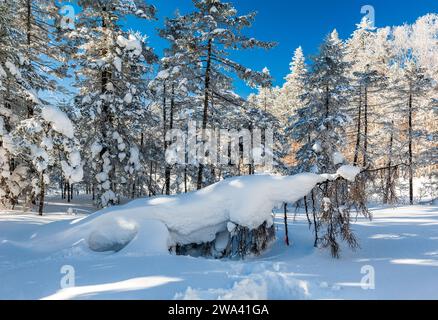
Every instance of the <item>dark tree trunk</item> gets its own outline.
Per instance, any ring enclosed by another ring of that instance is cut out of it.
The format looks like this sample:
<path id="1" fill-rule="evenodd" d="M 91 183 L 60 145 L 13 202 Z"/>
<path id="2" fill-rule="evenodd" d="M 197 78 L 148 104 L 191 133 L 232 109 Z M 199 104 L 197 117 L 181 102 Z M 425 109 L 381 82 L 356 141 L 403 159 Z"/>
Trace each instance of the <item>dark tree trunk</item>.
<path id="1" fill-rule="evenodd" d="M 66 199 L 67 197 L 67 182 L 64 182 L 63 193 L 63 199 Z"/>
<path id="2" fill-rule="evenodd" d="M 288 233 L 288 225 L 287 208 L 287 203 L 284 203 L 284 217 L 285 233 L 285 242 L 288 247 L 290 245 Z"/>
<path id="3" fill-rule="evenodd" d="M 314 247 L 316 248 L 318 244 L 318 227 L 316 213 L 316 205 L 314 191 L 312 190 L 311 194 L 312 206 L 313 218 L 314 226 L 315 238 L 314 243 Z"/>
<path id="4" fill-rule="evenodd" d="M 31 6 L 32 0 L 26 0 L 26 26 L 27 30 L 26 34 L 27 38 L 27 45 L 30 46 L 31 42 L 31 28 L 32 14 L 32 10 Z"/>
<path id="5" fill-rule="evenodd" d="M 70 183 L 68 182 L 66 183 L 67 193 L 67 202 L 70 203 L 71 201 L 71 192 Z"/>
<path id="6" fill-rule="evenodd" d="M 184 192 L 186 193 L 188 192 L 187 177 L 187 166 L 185 166 L 184 169 Z"/>
<path id="7" fill-rule="evenodd" d="M 170 110 L 169 129 L 172 130 L 173 128 L 173 119 L 174 115 L 175 99 L 175 93 L 174 84 L 172 84 L 171 101 L 170 106 Z M 170 187 L 171 171 L 171 167 L 166 161 L 165 174 L 165 191 L 166 195 L 170 195 Z M 167 144 L 166 147 L 167 149 Z"/>
<path id="8" fill-rule="evenodd" d="M 40 187 L 39 204 L 39 208 L 38 212 L 41 217 L 43 214 L 44 205 L 45 193 L 44 173 L 44 172 L 45 171 L 42 171 L 40 177 Z"/>
<path id="9" fill-rule="evenodd" d="M 164 81 L 163 88 L 163 116 L 163 141 L 164 149 L 166 152 L 167 146 L 166 138 L 167 128 L 167 114 L 166 110 L 167 102 L 167 86 L 165 82 Z"/>
<path id="10" fill-rule="evenodd" d="M 368 89 L 369 88 L 365 87 L 364 98 L 364 139 L 363 158 L 363 167 L 366 167 L 368 158 L 367 149 L 368 151 Z"/>
<path id="11" fill-rule="evenodd" d="M 250 154 L 250 164 L 248 164 L 248 174 L 250 175 L 254 175 L 255 173 L 255 166 L 254 161 L 253 154 Z M 251 136 L 251 150 L 255 149 L 254 148 L 254 143 L 253 130 L 253 126 L 254 125 L 250 124 L 249 129 Z"/>
<path id="12" fill-rule="evenodd" d="M 152 179 L 153 173 L 153 162 L 151 159 L 150 163 L 149 178 L 149 184 L 148 188 L 149 192 L 149 198 L 152 194 L 152 181 L 153 177 Z"/>
<path id="13" fill-rule="evenodd" d="M 393 130 L 391 130 L 390 139 L 388 149 L 388 157 L 387 168 L 388 166 L 386 181 L 384 196 L 383 202 L 384 204 L 388 204 L 391 200 L 393 198 L 392 191 L 393 187 L 392 178 L 392 170 L 391 165 L 392 167 L 392 161 L 393 143 L 394 135 Z M 392 121 L 392 126 L 394 123 L 394 121 Z"/>
<path id="14" fill-rule="evenodd" d="M 306 216 L 309 226 L 309 230 L 310 228 L 312 223 L 310 219 L 308 209 L 307 196 L 305 196 L 303 201 L 304 203 Z"/>
<path id="15" fill-rule="evenodd" d="M 110 104 L 105 101 L 102 107 L 102 118 L 100 124 L 100 130 L 103 137 L 103 141 L 107 144 L 100 153 L 101 157 L 108 151 L 109 145 L 111 139 L 110 135 L 113 133 L 108 130 L 109 123 L 113 123 L 113 117 L 110 110 Z M 105 95 L 108 91 L 107 86 L 110 82 L 112 77 L 112 73 L 110 69 L 104 68 L 101 72 L 101 93 Z M 102 21 L 102 29 L 104 30 L 108 27 L 105 15 L 108 9 L 104 6 L 102 9 L 103 13 L 101 17 Z M 112 169 L 108 174 L 111 182 L 115 169 L 114 165 Z M 115 205 L 114 200 L 110 200 L 108 205 Z M 105 55 L 107 50 L 105 48 L 102 53 Z M 114 184 L 111 184 L 113 191 L 115 188 Z M 101 201 L 101 199 L 98 200 Z"/>
<path id="16" fill-rule="evenodd" d="M 207 61 L 204 84 L 204 100 L 203 121 L 202 125 L 203 133 L 203 137 L 202 141 L 204 142 L 205 138 L 205 129 L 207 128 L 208 120 L 208 110 L 210 98 L 210 77 L 211 67 L 212 45 L 212 41 L 213 40 L 209 39 L 207 49 Z M 197 188 L 199 191 L 203 186 L 203 174 L 204 166 L 201 162 L 198 169 Z"/>
<path id="17" fill-rule="evenodd" d="M 413 100 L 412 93 L 410 93 L 409 98 L 409 115 L 408 119 L 409 125 L 408 123 L 409 129 L 408 136 L 409 142 L 408 140 L 409 146 L 408 145 L 409 151 L 409 158 L 408 162 L 409 166 L 408 171 L 409 169 L 409 196 L 410 204 L 413 205 L 414 203 L 413 181 L 413 127 Z"/>
<path id="18" fill-rule="evenodd" d="M 31 32 L 33 15 L 32 10 L 32 0 L 26 0 L 26 36 L 27 46 L 29 57 L 31 52 L 30 51 L 32 39 L 32 34 Z M 29 118 L 33 117 L 34 113 L 33 102 L 29 101 L 26 101 L 27 111 L 27 117 Z"/>
<path id="19" fill-rule="evenodd" d="M 60 185 L 61 193 L 61 198 L 64 199 L 65 199 L 64 188 L 65 182 L 64 184 L 64 179 L 65 178 L 61 177 Z"/>
<path id="20" fill-rule="evenodd" d="M 361 128 L 362 108 L 362 88 L 360 88 L 360 98 L 358 110 L 357 129 L 356 137 L 356 141 L 354 157 L 354 162 L 353 160 L 354 165 L 357 165 L 358 161 L 360 144 L 361 140 Z"/>

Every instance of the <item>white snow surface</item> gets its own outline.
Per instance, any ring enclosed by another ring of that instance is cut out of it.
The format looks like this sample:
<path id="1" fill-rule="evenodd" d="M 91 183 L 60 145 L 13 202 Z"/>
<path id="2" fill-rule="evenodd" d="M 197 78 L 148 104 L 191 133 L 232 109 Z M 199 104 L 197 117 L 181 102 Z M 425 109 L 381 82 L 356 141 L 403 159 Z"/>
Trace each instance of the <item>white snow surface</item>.
<path id="1" fill-rule="evenodd" d="M 120 57 L 114 57 L 113 64 L 117 71 L 120 72 L 121 72 L 122 68 L 122 59 L 121 61 Z"/>
<path id="2" fill-rule="evenodd" d="M 42 232 L 56 234 L 66 227 L 81 223 L 76 219 L 91 210 L 91 200 L 81 196 L 75 198 L 71 204 L 50 196 L 46 216 L 40 217 L 33 213 L 0 210 L 0 299 L 438 299 L 438 273 L 438 206 L 372 207 L 373 221 L 359 217 L 352 225 L 359 239 L 361 248 L 353 252 L 343 245 L 340 259 L 332 259 L 328 251 L 313 248 L 313 235 L 309 230 L 304 212 L 295 212 L 294 207 L 289 207 L 289 235 L 292 245 L 288 247 L 283 240 L 284 231 L 282 211 L 278 213 L 275 220 L 278 239 L 270 249 L 260 257 L 249 257 L 243 261 L 217 260 L 171 255 L 150 249 L 159 247 L 153 240 L 159 235 L 166 236 L 165 225 L 157 221 L 144 221 L 147 228 L 120 252 L 111 254 L 94 252 L 80 245 L 62 252 L 45 254 L 39 246 L 25 246 Z M 75 276 L 75 286 L 62 288 L 60 284 L 65 274 L 63 267 L 73 268 Z M 363 287 L 362 279 L 371 266 L 375 272 L 375 288 Z M 157 243 L 163 244 L 162 239 L 156 238 Z M 146 234 L 160 228 L 155 234 Z"/>
<path id="3" fill-rule="evenodd" d="M 21 74 L 19 70 L 12 62 L 8 61 L 6 61 L 5 64 L 6 67 L 12 75 L 18 77 L 16 78 L 21 78 Z"/>
<path id="4" fill-rule="evenodd" d="M 64 135 L 69 138 L 74 138 L 74 129 L 73 125 L 71 121 L 65 113 L 58 108 L 53 106 L 44 106 L 42 109 L 42 116 L 44 120 L 51 123 L 54 130 Z"/>
<path id="5" fill-rule="evenodd" d="M 355 181 L 356 177 L 361 171 L 362 170 L 360 167 L 349 165 L 343 165 L 337 170 L 337 174 L 347 180 L 353 182 Z"/>
<path id="6" fill-rule="evenodd" d="M 118 45 L 128 51 L 132 52 L 135 56 L 139 56 L 142 52 L 142 47 L 141 43 L 134 34 L 128 34 L 128 39 L 121 35 L 118 36 L 116 41 Z"/>

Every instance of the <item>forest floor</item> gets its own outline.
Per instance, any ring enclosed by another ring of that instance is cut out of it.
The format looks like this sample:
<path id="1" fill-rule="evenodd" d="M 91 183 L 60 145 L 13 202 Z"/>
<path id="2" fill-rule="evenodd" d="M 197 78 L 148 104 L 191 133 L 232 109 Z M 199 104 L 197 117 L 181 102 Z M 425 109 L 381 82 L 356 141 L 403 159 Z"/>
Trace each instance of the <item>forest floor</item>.
<path id="1" fill-rule="evenodd" d="M 313 248 L 313 235 L 303 214 L 289 214 L 289 235 L 293 243 L 288 248 L 284 242 L 284 228 L 281 213 L 276 218 L 277 240 L 268 251 L 261 256 L 248 258 L 244 261 L 218 260 L 170 255 L 138 255 L 118 253 L 112 254 L 105 253 L 58 255 L 41 255 L 39 251 L 13 245 L 31 239 L 41 226 L 55 221 L 78 218 L 95 211 L 88 197 L 79 196 L 70 203 L 54 198 L 48 198 L 47 212 L 42 218 L 33 212 L 11 211 L 0 211 L 0 299 L 236 299 L 438 299 L 438 205 L 408 206 L 395 208 L 372 207 L 373 217 L 372 221 L 359 217 L 353 226 L 362 247 L 354 252 L 343 246 L 340 259 L 332 259 L 328 250 Z M 61 285 L 74 269 L 75 287 L 61 289 Z"/>

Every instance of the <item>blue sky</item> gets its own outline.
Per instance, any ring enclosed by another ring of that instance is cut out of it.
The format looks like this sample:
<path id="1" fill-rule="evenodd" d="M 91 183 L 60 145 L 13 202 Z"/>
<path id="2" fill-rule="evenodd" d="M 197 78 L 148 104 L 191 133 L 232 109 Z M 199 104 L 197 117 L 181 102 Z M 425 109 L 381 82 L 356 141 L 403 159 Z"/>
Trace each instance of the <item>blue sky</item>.
<path id="1" fill-rule="evenodd" d="M 252 69 L 259 70 L 266 66 L 270 69 L 276 85 L 281 85 L 284 77 L 288 72 L 289 65 L 293 52 L 298 46 L 302 46 L 306 55 L 315 54 L 323 38 L 336 27 L 342 38 L 346 38 L 355 30 L 355 24 L 359 22 L 362 16 L 361 11 L 362 6 L 367 5 L 374 6 L 376 27 L 414 22 L 418 17 L 427 13 L 438 12 L 438 0 L 299 0 L 228 0 L 234 4 L 238 11 L 242 14 L 257 10 L 258 14 L 254 26 L 246 33 L 262 40 L 279 42 L 278 46 L 271 50 L 252 50 L 232 54 L 235 59 L 247 65 Z M 161 27 L 164 17 L 173 15 L 177 7 L 182 13 L 192 10 L 192 0 L 148 0 L 158 8 L 158 21 L 150 23 L 139 22 L 130 18 L 126 23 L 126 27 L 144 32 L 150 36 L 150 43 L 156 50 L 157 54 L 161 54 L 166 42 L 159 38 L 156 34 L 155 28 Z M 236 84 L 238 93 L 246 95 L 252 91 L 239 81 Z"/>
<path id="2" fill-rule="evenodd" d="M 253 11 L 258 11 L 255 23 L 246 33 L 261 40 L 278 42 L 278 46 L 271 50 L 252 50 L 233 53 L 232 57 L 236 60 L 255 70 L 262 70 L 265 66 L 270 69 L 276 85 L 281 85 L 285 76 L 289 70 L 289 65 L 293 52 L 298 46 L 302 46 L 306 56 L 316 53 L 324 37 L 336 27 L 341 37 L 345 39 L 354 31 L 356 24 L 362 19 L 361 8 L 365 5 L 374 6 L 376 27 L 381 27 L 414 22 L 418 17 L 427 13 L 438 12 L 438 0 L 299 0 L 228 0 L 234 4 L 241 15 Z M 172 16 L 177 8 L 183 13 L 193 9 L 192 0 L 147 0 L 158 8 L 158 20 L 152 22 L 129 18 L 123 22 L 126 29 L 138 30 L 150 36 L 150 45 L 155 48 L 156 54 L 161 55 L 163 50 L 167 45 L 166 41 L 158 37 L 156 29 L 162 27 L 164 18 Z M 245 96 L 253 91 L 240 81 L 236 81 L 236 91 Z"/>

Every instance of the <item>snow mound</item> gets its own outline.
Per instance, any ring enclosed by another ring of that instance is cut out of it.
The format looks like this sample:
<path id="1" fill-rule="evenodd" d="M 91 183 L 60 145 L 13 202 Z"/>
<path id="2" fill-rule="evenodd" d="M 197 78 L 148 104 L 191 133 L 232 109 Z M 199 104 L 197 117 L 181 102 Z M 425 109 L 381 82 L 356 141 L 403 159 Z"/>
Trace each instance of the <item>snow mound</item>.
<path id="1" fill-rule="evenodd" d="M 237 225 L 253 230 L 265 224 L 269 227 L 273 224 L 272 209 L 286 202 L 292 203 L 304 198 L 317 184 L 326 180 L 328 176 L 309 173 L 304 173 L 291 176 L 258 175 L 238 177 L 224 180 L 198 191 L 186 194 L 137 199 L 125 205 L 103 209 L 85 218 L 72 221 L 67 225 L 57 226 L 55 231 L 52 225 L 47 233 L 43 230 L 31 240 L 39 247 L 52 250 L 69 248 L 85 241 L 90 249 L 95 252 L 118 252 L 165 253 L 170 247 L 214 242 L 220 251 L 225 244 L 231 229 Z M 338 174 L 350 178 L 361 169 L 341 168 Z"/>
<path id="2" fill-rule="evenodd" d="M 229 289 L 225 288 L 211 289 L 204 290 L 188 287 L 185 292 L 176 294 L 174 299 L 179 300 L 256 300 L 279 299 L 310 299 L 309 283 L 307 281 L 296 279 L 285 274 L 268 270 L 263 272 L 251 274 L 242 280 L 234 282 L 233 286 Z"/>
<path id="3" fill-rule="evenodd" d="M 323 181 L 324 177 L 309 173 L 285 177 L 266 175 L 239 177 L 224 180 L 199 191 L 187 194 L 137 199 L 125 205 L 103 209 L 85 218 L 75 220 L 66 225 L 48 226 L 48 230 L 41 229 L 32 240 L 33 244 L 42 250 L 63 250 L 85 241 L 90 249 L 95 252 L 120 251 L 125 247 L 138 250 L 145 253 L 149 251 L 162 252 L 175 245 L 198 244 L 210 242 L 216 239 L 221 232 L 227 232 L 231 224 L 253 229 L 257 228 L 266 222 L 269 226 L 273 224 L 272 209 L 285 201 L 294 202 L 302 198 L 310 192 L 316 184 Z"/>

